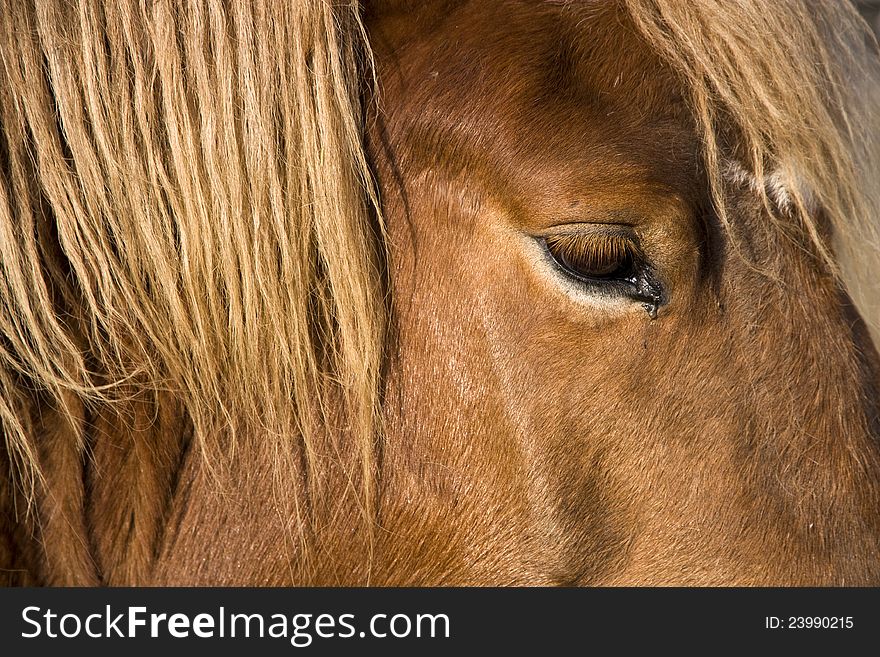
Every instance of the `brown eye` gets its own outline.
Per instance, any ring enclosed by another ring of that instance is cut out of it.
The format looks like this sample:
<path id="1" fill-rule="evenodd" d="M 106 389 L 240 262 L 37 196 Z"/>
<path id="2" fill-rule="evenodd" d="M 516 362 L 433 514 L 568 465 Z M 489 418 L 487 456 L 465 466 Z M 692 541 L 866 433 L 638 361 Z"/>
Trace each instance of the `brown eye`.
<path id="1" fill-rule="evenodd" d="M 608 234 L 598 235 L 579 235 L 563 234 L 549 236 L 544 239 L 547 250 L 559 267 L 577 278 L 592 281 L 631 281 L 635 276 L 635 254 L 636 248 L 631 238 L 623 235 Z"/>

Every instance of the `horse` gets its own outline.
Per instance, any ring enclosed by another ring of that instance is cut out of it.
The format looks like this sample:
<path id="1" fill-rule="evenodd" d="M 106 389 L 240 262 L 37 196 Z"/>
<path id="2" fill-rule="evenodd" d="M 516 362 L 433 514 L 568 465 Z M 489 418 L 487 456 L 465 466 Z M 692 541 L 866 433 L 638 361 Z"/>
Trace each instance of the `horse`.
<path id="1" fill-rule="evenodd" d="M 0 0 L 0 576 L 5 585 L 367 585 L 373 586 L 880 585 L 880 358 L 874 345 L 880 164 L 877 41 L 848 2 L 692 0 L 320 0 L 229 2 L 222 0 Z"/>

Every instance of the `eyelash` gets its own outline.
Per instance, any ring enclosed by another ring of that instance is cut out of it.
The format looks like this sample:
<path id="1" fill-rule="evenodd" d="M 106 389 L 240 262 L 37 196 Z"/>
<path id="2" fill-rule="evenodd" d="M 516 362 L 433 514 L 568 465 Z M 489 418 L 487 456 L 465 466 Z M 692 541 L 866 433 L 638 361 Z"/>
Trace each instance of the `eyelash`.
<path id="1" fill-rule="evenodd" d="M 571 276 L 588 282 L 619 281 L 634 282 L 634 272 L 640 259 L 633 241 L 624 236 L 612 234 L 595 236 L 569 235 L 563 234 L 544 237 L 545 247 L 558 266 Z"/>
<path id="2" fill-rule="evenodd" d="M 634 238 L 628 235 L 608 232 L 600 234 L 562 234 L 546 236 L 542 240 L 545 251 L 556 267 L 566 276 L 581 285 L 615 295 L 626 296 L 641 303 L 652 319 L 656 318 L 659 307 L 666 302 L 665 291 L 655 277 L 653 271 Z"/>

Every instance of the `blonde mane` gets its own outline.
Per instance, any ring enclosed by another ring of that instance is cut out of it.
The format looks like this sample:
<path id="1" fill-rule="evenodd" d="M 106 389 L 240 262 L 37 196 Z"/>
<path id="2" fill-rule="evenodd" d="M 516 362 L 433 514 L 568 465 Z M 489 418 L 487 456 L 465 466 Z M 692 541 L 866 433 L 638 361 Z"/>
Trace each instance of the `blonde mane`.
<path id="1" fill-rule="evenodd" d="M 241 434 L 255 434 L 273 442 L 283 468 L 296 445 L 312 463 L 320 430 L 329 424 L 346 428 L 358 448 L 367 505 L 379 422 L 379 393 L 386 320 L 381 271 L 383 241 L 376 196 L 363 147 L 363 87 L 369 76 L 369 51 L 356 2 L 257 0 L 231 3 L 122 0 L 72 3 L 0 0 L 0 423 L 21 490 L 32 491 L 40 480 L 40 461 L 33 435 L 37 397 L 71 418 L 76 404 L 121 404 L 134 391 L 172 392 L 186 408 L 198 443 L 208 456 L 230 452 Z M 819 206 L 839 239 L 877 255 L 876 224 L 880 202 L 877 136 L 877 44 L 846 2 L 622 0 L 643 36 L 684 80 L 704 139 L 706 168 L 720 217 L 730 224 L 725 173 L 734 158 L 754 180 L 773 180 L 776 187 L 756 186 L 769 209 L 784 190 L 787 208 L 773 208 L 778 221 L 790 223 L 793 215 L 827 263 L 847 262 L 846 256 L 833 257 L 814 210 Z M 740 142 L 734 153 L 726 140 L 731 126 Z M 70 421 L 72 440 L 83 441 Z"/>
<path id="2" fill-rule="evenodd" d="M 372 224 L 376 198 L 362 147 L 361 91 L 367 52 L 357 2 L 175 2 L 171 0 L 60 3 L 3 0 L 0 5 L 0 413 L 7 449 L 24 491 L 32 491 L 41 474 L 33 437 L 34 395 L 46 395 L 51 405 L 71 417 L 74 399 L 86 404 L 118 404 L 134 391 L 169 391 L 181 400 L 192 422 L 196 440 L 207 453 L 230 452 L 244 431 L 277 443 L 278 457 L 295 452 L 290 441 L 301 440 L 307 461 L 314 453 L 315 434 L 329 422 L 344 423 L 365 456 L 371 453 L 378 415 L 378 390 L 384 323 L 378 243 Z"/>

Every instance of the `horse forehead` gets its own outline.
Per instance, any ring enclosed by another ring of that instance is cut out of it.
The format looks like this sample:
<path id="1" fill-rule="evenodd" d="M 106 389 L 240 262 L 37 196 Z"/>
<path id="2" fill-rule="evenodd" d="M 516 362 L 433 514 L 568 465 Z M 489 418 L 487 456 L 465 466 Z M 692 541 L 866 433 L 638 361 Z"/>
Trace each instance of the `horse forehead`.
<path id="1" fill-rule="evenodd" d="M 389 46 L 395 57 L 395 70 L 409 91 L 434 96 L 457 98 L 462 109 L 476 99 L 483 105 L 494 99 L 497 105 L 508 106 L 561 94 L 580 94 L 583 100 L 610 103 L 616 101 L 639 106 L 639 111 L 664 112 L 677 102 L 676 85 L 641 38 L 626 15 L 615 2 L 558 3 L 532 0 L 464 1 L 454 3 L 433 1 L 372 16 L 372 22 L 380 24 L 378 45 Z"/>
<path id="2" fill-rule="evenodd" d="M 392 109 L 391 131 L 407 141 L 415 158 L 435 166 L 439 155 L 444 164 L 476 175 L 478 171 L 488 172 L 494 190 L 509 182 L 512 195 L 534 199 L 563 194 L 588 183 L 611 186 L 636 177 L 661 184 L 687 197 L 700 193 L 694 188 L 697 142 L 686 108 L 671 78 L 612 3 L 577 4 L 576 10 L 546 2 L 462 2 L 441 14 L 424 5 L 419 11 L 396 16 L 391 29 L 391 83 L 385 99 Z"/>

